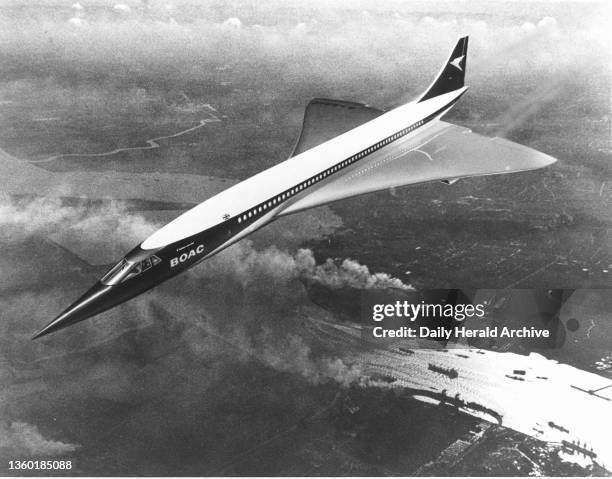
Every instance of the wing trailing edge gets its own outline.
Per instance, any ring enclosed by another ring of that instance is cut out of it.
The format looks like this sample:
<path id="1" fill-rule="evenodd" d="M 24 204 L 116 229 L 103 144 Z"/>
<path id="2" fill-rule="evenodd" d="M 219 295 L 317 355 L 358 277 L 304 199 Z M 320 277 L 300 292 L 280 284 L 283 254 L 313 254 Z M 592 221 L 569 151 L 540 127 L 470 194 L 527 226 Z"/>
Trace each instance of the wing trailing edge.
<path id="1" fill-rule="evenodd" d="M 385 155 L 376 156 L 347 170 L 342 176 L 327 183 L 289 206 L 280 215 L 290 214 L 343 199 L 390 188 L 432 181 L 443 181 L 451 184 L 460 178 L 518 172 L 542 168 L 556 162 L 554 158 L 528 147 L 500 138 L 491 138 L 472 133 L 469 129 L 441 121 L 413 140 L 408 147 L 400 145 L 387 151 Z"/>

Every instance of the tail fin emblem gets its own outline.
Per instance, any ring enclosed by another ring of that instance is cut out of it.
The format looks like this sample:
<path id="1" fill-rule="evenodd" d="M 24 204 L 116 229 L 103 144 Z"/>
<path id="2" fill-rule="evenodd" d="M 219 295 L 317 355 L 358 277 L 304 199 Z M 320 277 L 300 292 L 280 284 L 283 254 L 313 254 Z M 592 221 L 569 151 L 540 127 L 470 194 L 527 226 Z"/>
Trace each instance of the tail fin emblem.
<path id="1" fill-rule="evenodd" d="M 463 71 L 462 66 L 461 68 L 460 64 L 466 55 L 461 55 L 461 56 L 454 59 L 449 63 L 461 71 Z"/>

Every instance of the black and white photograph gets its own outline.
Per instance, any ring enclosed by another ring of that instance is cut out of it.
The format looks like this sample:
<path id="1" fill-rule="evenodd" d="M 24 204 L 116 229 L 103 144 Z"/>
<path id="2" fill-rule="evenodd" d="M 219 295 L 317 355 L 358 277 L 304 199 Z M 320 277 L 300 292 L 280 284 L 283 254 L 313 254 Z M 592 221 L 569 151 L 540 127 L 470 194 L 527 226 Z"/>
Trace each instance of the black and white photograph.
<path id="1" fill-rule="evenodd" d="M 0 476 L 289 477 L 418 476 L 607 477 L 612 473 L 612 102 L 612 7 L 604 0 L 0 0 L 0 329 Z"/>

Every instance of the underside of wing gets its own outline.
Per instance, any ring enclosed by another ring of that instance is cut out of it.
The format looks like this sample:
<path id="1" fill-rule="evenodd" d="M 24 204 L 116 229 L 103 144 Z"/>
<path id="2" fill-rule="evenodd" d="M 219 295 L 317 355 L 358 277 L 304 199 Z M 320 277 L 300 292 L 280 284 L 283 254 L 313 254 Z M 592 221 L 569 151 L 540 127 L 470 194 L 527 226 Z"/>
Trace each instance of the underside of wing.
<path id="1" fill-rule="evenodd" d="M 319 145 L 331 139 L 355 128 L 383 114 L 384 111 L 370 107 L 364 104 L 338 100 L 315 98 L 308 104 L 305 111 L 301 133 L 290 157 L 292 157 Z"/>
<path id="2" fill-rule="evenodd" d="M 293 213 L 346 198 L 389 188 L 437 180 L 451 183 L 460 178 L 507 173 L 537 169 L 555 162 L 554 158 L 528 147 L 500 138 L 490 138 L 475 134 L 468 129 L 440 121 L 430 127 L 422 133 L 402 143 L 389 145 L 381 150 L 371 158 L 364 159 L 350 168 L 340 177 L 323 184 L 309 195 L 299 199 L 283 211 L 282 215 Z"/>

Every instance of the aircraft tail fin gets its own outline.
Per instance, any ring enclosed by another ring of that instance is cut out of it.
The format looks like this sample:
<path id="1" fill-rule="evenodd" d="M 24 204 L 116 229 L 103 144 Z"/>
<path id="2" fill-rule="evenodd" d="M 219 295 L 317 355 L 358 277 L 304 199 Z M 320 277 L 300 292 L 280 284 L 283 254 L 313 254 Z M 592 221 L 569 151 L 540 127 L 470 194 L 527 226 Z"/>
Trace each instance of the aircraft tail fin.
<path id="1" fill-rule="evenodd" d="M 424 101 L 446 93 L 448 93 L 463 87 L 464 83 L 468 42 L 468 36 L 464 36 L 459 38 L 447 62 L 446 62 L 438 75 L 423 95 L 419 98 L 418 102 Z"/>

